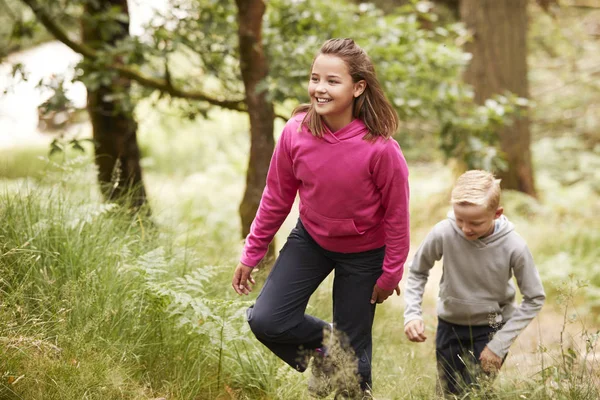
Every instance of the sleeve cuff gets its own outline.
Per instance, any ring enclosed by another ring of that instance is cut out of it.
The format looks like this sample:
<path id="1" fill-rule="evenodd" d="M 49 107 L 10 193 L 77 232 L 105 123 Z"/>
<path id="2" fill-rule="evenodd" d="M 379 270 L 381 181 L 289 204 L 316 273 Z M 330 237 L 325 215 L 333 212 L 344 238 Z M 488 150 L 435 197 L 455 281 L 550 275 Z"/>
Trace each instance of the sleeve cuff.
<path id="1" fill-rule="evenodd" d="M 411 316 L 409 317 L 405 317 L 404 322 L 404 326 L 405 326 L 410 322 L 416 320 L 424 321 L 422 320 L 424 319 L 420 316 Z"/>
<path id="2" fill-rule="evenodd" d="M 376 283 L 381 289 L 388 290 L 394 290 L 397 286 L 401 279 L 401 276 L 397 281 L 393 279 L 388 275 L 384 272 L 379 278 Z"/>
<path id="3" fill-rule="evenodd" d="M 260 261 L 250 259 L 244 256 L 242 256 L 240 260 L 241 263 L 249 267 L 250 267 L 254 268 Z"/>
<path id="4" fill-rule="evenodd" d="M 508 350 L 504 350 L 502 344 L 499 340 L 493 339 L 487 344 L 488 349 L 501 358 L 504 358 L 508 352 Z"/>

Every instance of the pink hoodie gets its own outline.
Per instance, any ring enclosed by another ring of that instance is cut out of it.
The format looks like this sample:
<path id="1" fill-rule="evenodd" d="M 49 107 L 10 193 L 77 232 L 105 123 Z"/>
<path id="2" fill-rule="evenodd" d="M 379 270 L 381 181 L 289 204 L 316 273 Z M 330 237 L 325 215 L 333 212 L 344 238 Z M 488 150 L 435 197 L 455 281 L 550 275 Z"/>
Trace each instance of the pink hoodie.
<path id="1" fill-rule="evenodd" d="M 386 246 L 383 272 L 377 283 L 380 288 L 388 290 L 394 289 L 401 279 L 409 248 L 409 202 L 408 169 L 398 143 L 392 139 L 379 138 L 374 142 L 363 140 L 368 131 L 362 120 L 356 119 L 335 133 L 329 131 L 321 138 L 314 137 L 305 126 L 298 132 L 304 114 L 299 114 L 290 119 L 284 128 L 273 155 L 260 205 L 247 237 L 241 259 L 242 264 L 254 267 L 264 256 L 269 244 L 287 216 L 298 192 L 300 200 L 300 218 L 308 233 L 323 248 L 330 251 L 345 253 L 361 252 Z"/>

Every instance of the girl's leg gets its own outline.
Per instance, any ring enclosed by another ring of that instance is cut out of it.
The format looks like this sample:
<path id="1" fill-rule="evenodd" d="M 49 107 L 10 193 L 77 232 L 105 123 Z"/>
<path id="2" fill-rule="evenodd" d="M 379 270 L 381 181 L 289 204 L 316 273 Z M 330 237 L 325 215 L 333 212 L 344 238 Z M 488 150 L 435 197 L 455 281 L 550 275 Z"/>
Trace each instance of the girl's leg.
<path id="1" fill-rule="evenodd" d="M 333 262 L 324 255 L 324 250 L 318 246 L 306 232 L 299 222 L 289 236 L 254 305 L 247 310 L 247 318 L 251 329 L 257 338 L 279 357 L 294 368 L 302 372 L 306 369 L 308 358 L 308 351 L 322 346 L 324 328 L 329 327 L 328 323 L 314 317 L 304 314 L 310 297 L 320 284 L 333 269 Z"/>
<path id="2" fill-rule="evenodd" d="M 385 253 L 385 249 L 381 248 L 365 252 L 349 254 L 331 253 L 336 261 L 333 291 L 333 316 L 335 328 L 343 333 L 358 359 L 358 370 L 361 380 L 361 389 L 364 390 L 372 387 L 371 365 L 372 351 L 372 328 L 375 312 L 375 305 L 370 303 L 373 288 L 382 271 L 382 266 Z"/>

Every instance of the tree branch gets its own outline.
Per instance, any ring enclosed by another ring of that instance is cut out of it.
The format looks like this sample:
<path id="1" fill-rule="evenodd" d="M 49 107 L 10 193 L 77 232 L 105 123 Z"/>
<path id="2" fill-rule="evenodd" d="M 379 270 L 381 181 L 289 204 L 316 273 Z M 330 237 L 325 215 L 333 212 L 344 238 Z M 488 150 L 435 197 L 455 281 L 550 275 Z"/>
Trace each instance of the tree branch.
<path id="1" fill-rule="evenodd" d="M 14 20 L 12 21 L 17 21 L 18 18 L 17 18 L 16 14 L 12 11 L 10 7 L 4 0 L 0 0 L 0 4 L 2 4 L 4 8 L 10 19 Z"/>
<path id="2" fill-rule="evenodd" d="M 600 2 L 592 0 L 584 1 L 579 0 L 575 0 L 573 1 L 569 1 L 565 4 L 563 4 L 564 6 L 572 8 L 589 9 L 600 9 Z"/>
<path id="3" fill-rule="evenodd" d="M 591 5 L 582 4 L 578 4 L 568 5 L 567 3 L 566 7 L 573 8 L 583 9 L 594 10 L 600 9 L 600 5 L 596 6 L 596 5 L 589 4 Z"/>
<path id="4" fill-rule="evenodd" d="M 243 100 L 225 100 L 212 97 L 201 91 L 188 91 L 174 87 L 169 79 L 161 79 L 145 75 L 138 70 L 129 66 L 117 63 L 106 64 L 106 68 L 116 71 L 122 76 L 130 79 L 146 87 L 155 89 L 168 94 L 174 97 L 194 100 L 205 101 L 213 105 L 234 111 L 247 112 L 246 106 Z M 43 7 L 39 4 L 37 0 L 20 0 L 31 8 L 39 22 L 58 40 L 76 52 L 91 60 L 97 60 L 100 58 L 98 52 L 92 48 L 76 41 L 70 38 L 66 31 L 59 26 Z"/>

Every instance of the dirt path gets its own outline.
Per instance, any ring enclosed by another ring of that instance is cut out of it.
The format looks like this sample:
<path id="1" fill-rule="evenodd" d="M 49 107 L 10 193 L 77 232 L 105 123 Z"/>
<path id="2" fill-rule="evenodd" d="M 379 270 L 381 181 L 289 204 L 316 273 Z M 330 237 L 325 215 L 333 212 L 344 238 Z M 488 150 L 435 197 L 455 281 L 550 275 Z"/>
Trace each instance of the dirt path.
<path id="1" fill-rule="evenodd" d="M 52 76 L 65 76 L 67 82 L 65 86 L 67 96 L 78 109 L 86 106 L 86 89 L 81 82 L 67 83 L 73 72 L 72 67 L 80 61 L 81 56 L 75 53 L 62 43 L 53 41 L 26 50 L 10 54 L 0 66 L 0 150 L 18 147 L 30 147 L 48 145 L 56 135 L 40 132 L 37 127 L 38 121 L 37 107 L 50 96 L 50 92 L 35 88 L 42 79 L 47 79 Z M 134 35 L 140 35 L 144 33 L 143 25 L 149 22 L 154 16 L 156 11 L 163 11 L 169 8 L 169 2 L 165 0 L 133 0 L 129 2 L 131 19 L 130 31 Z M 22 63 L 27 75 L 27 81 L 15 80 L 10 77 L 13 66 Z M 91 136 L 89 124 L 76 127 L 77 131 L 69 130 L 68 134 L 80 137 L 87 137 Z M 7 94 L 2 93 L 8 88 Z"/>
<path id="2" fill-rule="evenodd" d="M 0 148 L 23 147 L 30 147 L 47 144 L 52 140 L 52 135 L 44 134 L 38 130 L 38 120 L 37 107 L 50 96 L 50 92 L 37 89 L 36 87 L 40 80 L 47 79 L 53 75 L 61 75 L 81 58 L 59 42 L 48 42 L 31 49 L 11 54 L 4 63 L 0 65 Z M 70 99 L 79 107 L 85 107 L 85 89 L 82 84 L 68 86 L 67 92 Z M 13 65 L 23 64 L 27 77 L 27 81 L 9 78 Z M 2 94 L 3 90 L 7 90 L 7 94 Z"/>

